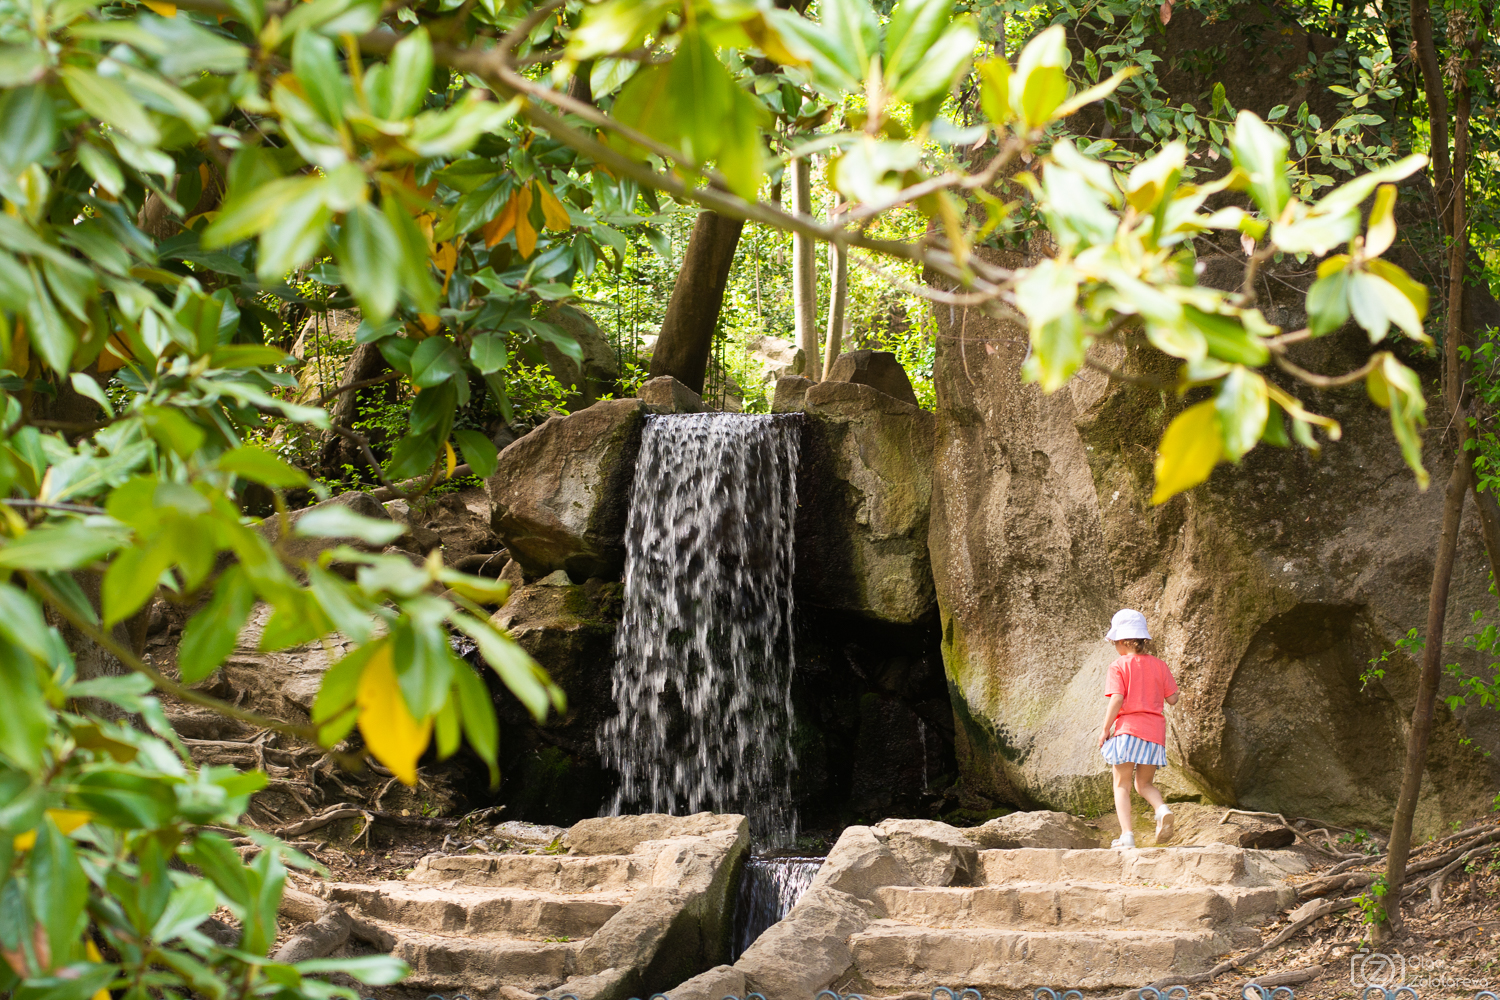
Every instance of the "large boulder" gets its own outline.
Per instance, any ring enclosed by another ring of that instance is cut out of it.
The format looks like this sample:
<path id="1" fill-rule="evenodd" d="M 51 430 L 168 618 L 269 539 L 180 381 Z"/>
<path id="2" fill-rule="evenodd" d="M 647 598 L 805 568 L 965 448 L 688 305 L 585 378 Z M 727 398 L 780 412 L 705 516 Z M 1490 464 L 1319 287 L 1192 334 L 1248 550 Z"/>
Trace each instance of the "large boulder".
<path id="1" fill-rule="evenodd" d="M 1099 832 L 1077 817 L 1057 811 L 1015 812 L 990 820 L 978 827 L 965 831 L 971 841 L 986 849 L 1045 848 L 1050 849 L 1087 849 L 1101 846 Z"/>
<path id="2" fill-rule="evenodd" d="M 938 821 L 910 819 L 886 819 L 872 828 L 889 850 L 905 863 L 909 871 L 923 885 L 942 887 L 971 884 L 979 868 L 976 845 L 963 831 Z"/>
<path id="3" fill-rule="evenodd" d="M 628 515 L 628 498 L 645 412 L 640 399 L 603 400 L 568 416 L 555 416 L 501 451 L 496 471 L 486 483 L 493 506 L 491 525 L 529 576 L 544 576 L 561 568 L 576 582 L 592 577 L 617 577 L 624 567 L 623 535 Z"/>
<path id="4" fill-rule="evenodd" d="M 714 834 L 729 833 L 748 842 L 749 832 L 748 820 L 744 815 L 701 812 L 686 817 L 655 813 L 587 818 L 573 825 L 564 839 L 571 855 L 635 854 L 640 844 L 652 841 L 676 840 L 687 837 L 706 837 Z"/>
<path id="5" fill-rule="evenodd" d="M 1424 621 L 1443 498 L 1441 488 L 1419 491 L 1392 438 L 1387 415 L 1372 405 L 1361 386 L 1319 393 L 1286 381 L 1287 388 L 1344 425 L 1342 441 L 1327 443 L 1320 461 L 1301 449 L 1256 448 L 1239 466 L 1220 465 L 1206 484 L 1156 507 L 1151 504 L 1155 447 L 1164 426 L 1185 404 L 1178 396 L 1084 371 L 1050 397 L 1020 379 L 1026 331 L 963 309 L 938 311 L 936 464 L 931 545 L 963 783 L 974 807 L 997 803 L 1107 813 L 1112 803 L 1109 775 L 1097 747 L 1105 672 L 1116 653 L 1102 638 L 1117 608 L 1141 608 L 1182 689 L 1180 704 L 1167 710 L 1169 766 L 1159 776 L 1171 795 L 1356 825 L 1387 824 L 1399 785 L 1417 666 L 1404 654 L 1392 657 L 1383 678 L 1361 687 L 1366 664 Z M 1440 703 L 1417 818 L 1421 832 L 1482 809 L 1493 798 L 1500 756 L 1484 759 L 1479 749 L 1500 749 L 1495 712 L 1454 716 Z M 1487 606 L 1487 570 L 1475 519 L 1463 522 L 1446 639 L 1463 636 L 1471 609 Z M 1370 352 L 1364 334 L 1351 330 L 1300 346 L 1295 360 L 1315 372 L 1343 372 L 1359 366 Z M 1135 346 L 1114 348 L 1111 367 L 1170 381 L 1176 370 L 1160 353 Z M 1434 421 L 1425 448 L 1433 483 L 1446 482 L 1451 452 L 1442 443 L 1444 421 Z M 1230 288 L 1239 270 L 1229 251 L 1210 259 L 1203 280 Z M 1289 330 L 1304 322 L 1294 303 L 1262 302 L 1272 320 Z M 1426 385 L 1436 368 L 1413 357 Z M 1479 666 L 1459 646 L 1452 654 L 1470 669 Z M 1010 267 L 1026 263 L 1017 253 L 1001 260 Z M 1301 270 L 1278 281 L 1309 281 Z"/>
<path id="6" fill-rule="evenodd" d="M 587 314 L 572 306 L 554 306 L 541 315 L 541 320 L 555 325 L 578 343 L 582 354 L 581 366 L 552 343 L 544 340 L 541 347 L 544 360 L 562 387 L 573 390 L 566 401 L 572 409 L 581 409 L 618 390 L 620 373 L 618 352 L 597 324 Z"/>
<path id="7" fill-rule="evenodd" d="M 917 407 L 918 402 L 909 377 L 893 353 L 866 349 L 859 349 L 842 353 L 837 356 L 825 376 L 825 381 L 863 384 Z"/>
<path id="8" fill-rule="evenodd" d="M 810 417 L 799 477 L 798 599 L 822 607 L 854 611 L 871 618 L 900 623 L 919 621 L 933 610 L 935 597 L 928 554 L 928 531 L 932 478 L 933 414 L 867 385 L 829 380 L 806 387 L 801 409 Z"/>

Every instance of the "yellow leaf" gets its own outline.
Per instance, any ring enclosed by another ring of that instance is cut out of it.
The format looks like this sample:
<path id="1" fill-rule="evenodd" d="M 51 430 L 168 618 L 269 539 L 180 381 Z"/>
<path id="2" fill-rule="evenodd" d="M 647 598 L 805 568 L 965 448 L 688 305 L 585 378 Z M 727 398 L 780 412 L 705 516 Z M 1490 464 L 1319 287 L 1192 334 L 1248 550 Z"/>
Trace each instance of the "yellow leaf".
<path id="1" fill-rule="evenodd" d="M 90 821 L 93 816 L 89 811 L 65 809 L 47 809 L 46 814 L 64 835 L 69 834 Z M 16 835 L 13 839 L 13 848 L 19 852 L 31 849 L 35 844 L 37 837 L 36 829 Z"/>
<path id="2" fill-rule="evenodd" d="M 164 18 L 172 18 L 176 16 L 176 4 L 171 2 L 163 2 L 163 0 L 142 0 L 145 6 Z"/>
<path id="3" fill-rule="evenodd" d="M 538 181 L 537 188 L 546 227 L 555 231 L 567 231 L 572 225 L 566 209 L 550 188 Z"/>
<path id="4" fill-rule="evenodd" d="M 503 239 L 515 227 L 517 202 L 514 194 L 496 215 L 493 219 L 482 228 L 482 234 L 485 239 L 486 247 L 491 248 Z"/>
<path id="5" fill-rule="evenodd" d="M 517 204 L 515 225 L 517 247 L 523 258 L 529 258 L 535 249 L 537 234 L 529 219 L 532 197 L 530 186 L 523 186 L 514 199 Z"/>
<path id="6" fill-rule="evenodd" d="M 417 762 L 429 742 L 432 725 L 430 718 L 418 723 L 412 716 L 401 693 L 389 643 L 382 643 L 381 648 L 371 658 L 361 674 L 356 693 L 356 703 L 360 711 L 358 724 L 370 752 L 399 779 L 409 786 L 415 786 Z"/>
<path id="7" fill-rule="evenodd" d="M 439 329 L 441 322 L 438 316 L 430 314 L 419 314 L 419 320 L 424 330 L 429 334 L 435 333 Z"/>
<path id="8" fill-rule="evenodd" d="M 446 479 L 451 479 L 457 466 L 457 458 L 451 443 L 445 441 L 444 445 L 446 452 Z"/>
<path id="9" fill-rule="evenodd" d="M 445 294 L 457 262 L 457 250 L 452 242 L 439 244 L 432 256 L 434 263 L 444 275 L 442 290 Z"/>
<path id="10" fill-rule="evenodd" d="M 97 365 L 100 373 L 108 373 L 123 367 L 133 355 L 129 348 L 116 335 L 111 335 L 104 350 L 99 355 Z"/>
<path id="11" fill-rule="evenodd" d="M 415 221 L 419 229 L 423 234 L 426 240 L 429 250 L 430 255 L 436 252 L 436 248 L 434 240 L 434 222 L 433 217 L 429 214 L 424 213 L 416 217 Z"/>
<path id="12" fill-rule="evenodd" d="M 85 954 L 91 962 L 101 963 L 105 962 L 102 954 L 92 939 L 85 937 Z M 108 989 L 101 989 L 92 996 L 91 1000 L 111 1000 L 111 994 Z"/>
<path id="13" fill-rule="evenodd" d="M 1176 417 L 1167 428 L 1160 442 L 1155 465 L 1155 490 L 1152 497 L 1152 504 L 1158 504 L 1205 481 L 1223 454 L 1220 420 L 1213 399 L 1191 406 Z"/>
<path id="14" fill-rule="evenodd" d="M 1365 252 L 1368 257 L 1377 257 L 1384 253 L 1393 243 L 1396 233 L 1394 213 L 1397 191 L 1395 184 L 1383 184 L 1377 189 L 1375 202 L 1369 216 L 1368 228 L 1365 243 Z"/>

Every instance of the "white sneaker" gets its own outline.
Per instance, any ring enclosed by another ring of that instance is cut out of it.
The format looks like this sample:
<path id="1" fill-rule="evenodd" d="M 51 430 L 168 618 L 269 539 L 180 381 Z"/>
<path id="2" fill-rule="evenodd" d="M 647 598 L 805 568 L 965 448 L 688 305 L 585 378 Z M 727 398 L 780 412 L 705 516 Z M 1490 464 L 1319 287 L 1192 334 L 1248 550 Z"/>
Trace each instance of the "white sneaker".
<path id="1" fill-rule="evenodd" d="M 1135 849 L 1136 845 L 1133 833 L 1128 833 L 1111 842 L 1111 849 Z"/>
<path id="2" fill-rule="evenodd" d="M 1156 812 L 1156 842 L 1159 846 L 1171 840 L 1174 831 L 1175 815 L 1164 805 Z"/>

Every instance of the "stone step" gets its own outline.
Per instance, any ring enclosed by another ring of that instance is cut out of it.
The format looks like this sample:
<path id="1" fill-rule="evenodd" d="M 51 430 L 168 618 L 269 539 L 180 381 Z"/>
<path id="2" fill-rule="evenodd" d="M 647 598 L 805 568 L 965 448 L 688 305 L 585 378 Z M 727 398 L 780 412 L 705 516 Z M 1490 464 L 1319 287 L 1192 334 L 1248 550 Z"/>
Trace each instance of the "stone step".
<path id="1" fill-rule="evenodd" d="M 907 924 L 928 927 L 1047 929 L 1115 928 L 1119 929 L 1210 930 L 1224 923 L 1243 924 L 1256 923 L 1295 903 L 1295 891 L 1288 886 L 1255 888 L 1208 886 L 1185 888 L 1161 888 L 1090 883 L 1011 883 L 973 888 L 883 887 L 875 891 L 891 919 Z"/>
<path id="2" fill-rule="evenodd" d="M 390 953 L 408 963 L 412 973 L 401 982 L 403 987 L 437 993 L 468 992 L 491 994 L 502 985 L 514 986 L 535 993 L 544 993 L 572 977 L 583 942 L 541 942 L 506 939 L 456 937 L 391 928 L 397 941 Z"/>
<path id="3" fill-rule="evenodd" d="M 370 884 L 336 883 L 325 885 L 323 895 L 332 902 L 353 906 L 365 915 L 379 921 L 423 931 L 521 939 L 565 938 L 578 941 L 592 935 L 630 900 L 632 892 L 565 894 L 509 887 L 439 886 L 398 882 L 383 882 Z"/>
<path id="4" fill-rule="evenodd" d="M 583 856 L 501 854 L 440 856 L 424 857 L 406 880 L 411 883 L 446 883 L 493 887 L 511 887 L 556 892 L 624 891 L 649 886 L 656 861 L 654 856 L 621 855 L 611 856 Z"/>
<path id="5" fill-rule="evenodd" d="M 1071 850 L 1032 848 L 986 850 L 979 852 L 980 872 L 975 881 L 989 885 L 1020 882 L 1042 883 L 1072 881 L 1103 883 L 1143 883 L 1179 887 L 1211 885 L 1266 885 L 1273 881 L 1262 874 L 1255 851 L 1218 844 L 1197 848 L 1146 848 L 1130 850 L 1094 849 Z"/>
<path id="6" fill-rule="evenodd" d="M 879 920 L 849 939 L 855 971 L 873 987 L 898 992 L 925 991 L 935 985 L 957 983 L 978 988 L 1021 989 L 1044 985 L 1097 989 L 1140 986 L 1172 974 L 1190 974 L 1209 969 L 1217 956 L 1260 939 L 1255 930 L 1241 927 L 1232 932 L 1139 930 L 1045 931 L 1001 929 L 935 929 Z"/>

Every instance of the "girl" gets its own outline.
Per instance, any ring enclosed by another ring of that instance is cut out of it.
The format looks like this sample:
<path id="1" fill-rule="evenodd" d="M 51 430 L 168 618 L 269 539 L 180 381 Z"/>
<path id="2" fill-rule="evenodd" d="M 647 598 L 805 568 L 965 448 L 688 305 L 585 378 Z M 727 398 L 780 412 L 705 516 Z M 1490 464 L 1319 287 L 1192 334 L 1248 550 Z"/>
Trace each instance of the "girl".
<path id="1" fill-rule="evenodd" d="M 1152 654 L 1146 618 L 1139 612 L 1125 608 L 1114 615 L 1106 640 L 1112 641 L 1119 656 L 1108 668 L 1105 696 L 1109 699 L 1100 740 L 1101 753 L 1113 769 L 1113 793 L 1122 836 L 1111 844 L 1112 848 L 1135 849 L 1131 797 L 1132 775 L 1135 790 L 1155 808 L 1157 845 L 1171 839 L 1174 817 L 1152 780 L 1157 768 L 1166 766 L 1164 704 L 1175 705 L 1178 700 L 1178 688 L 1168 666 Z"/>

